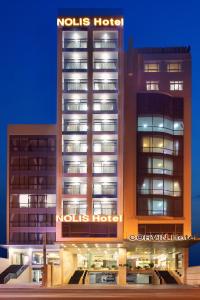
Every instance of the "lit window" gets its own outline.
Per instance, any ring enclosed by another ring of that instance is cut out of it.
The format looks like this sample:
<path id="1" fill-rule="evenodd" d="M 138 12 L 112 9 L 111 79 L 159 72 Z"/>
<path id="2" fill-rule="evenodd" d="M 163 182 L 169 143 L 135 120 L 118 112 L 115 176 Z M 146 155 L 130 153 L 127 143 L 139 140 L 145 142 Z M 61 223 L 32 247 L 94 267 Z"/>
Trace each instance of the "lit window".
<path id="1" fill-rule="evenodd" d="M 183 81 L 170 81 L 170 90 L 173 91 L 182 91 L 183 89 Z"/>
<path id="2" fill-rule="evenodd" d="M 146 81 L 146 90 L 159 90 L 159 82 L 157 81 Z"/>
<path id="3" fill-rule="evenodd" d="M 144 72 L 159 72 L 160 71 L 160 67 L 159 63 L 145 63 L 144 66 Z"/>
<path id="4" fill-rule="evenodd" d="M 181 72 L 182 70 L 182 64 L 177 62 L 178 63 L 168 63 L 167 66 L 167 72 Z"/>
<path id="5" fill-rule="evenodd" d="M 148 202 L 148 214 L 151 215 L 166 215 L 167 213 L 167 204 L 166 200 L 158 199 L 149 199 Z"/>

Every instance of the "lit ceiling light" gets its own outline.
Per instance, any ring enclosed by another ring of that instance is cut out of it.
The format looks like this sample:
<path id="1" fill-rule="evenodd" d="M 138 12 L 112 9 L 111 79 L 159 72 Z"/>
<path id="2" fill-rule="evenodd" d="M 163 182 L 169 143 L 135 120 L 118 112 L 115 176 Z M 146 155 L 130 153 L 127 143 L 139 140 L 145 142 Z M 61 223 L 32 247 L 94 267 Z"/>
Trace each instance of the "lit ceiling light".
<path id="1" fill-rule="evenodd" d="M 95 244 L 95 247 L 98 248 L 100 246 L 97 244 Z"/>
<path id="2" fill-rule="evenodd" d="M 178 123 L 174 123 L 174 129 L 176 129 L 180 126 L 179 125 Z"/>
<path id="3" fill-rule="evenodd" d="M 106 33 L 104 33 L 103 38 L 105 40 L 107 40 L 109 37 L 110 36 Z"/>
<path id="4" fill-rule="evenodd" d="M 163 128 L 163 123 L 161 123 L 157 126 L 159 126 L 159 128 Z"/>
<path id="5" fill-rule="evenodd" d="M 84 247 L 87 248 L 88 248 L 88 245 L 87 244 L 83 244 Z"/>
<path id="6" fill-rule="evenodd" d="M 74 33 L 72 37 L 72 38 L 76 40 L 80 39 L 80 35 L 78 33 Z"/>
<path id="7" fill-rule="evenodd" d="M 72 177 L 72 182 L 75 183 L 79 183 L 80 185 L 80 179 L 78 177 L 74 177 L 73 179 Z"/>
<path id="8" fill-rule="evenodd" d="M 157 185 L 158 187 L 162 187 L 163 185 L 162 181 L 161 183 L 158 183 Z"/>
<path id="9" fill-rule="evenodd" d="M 143 124 L 143 127 L 146 128 L 149 126 L 147 124 Z"/>

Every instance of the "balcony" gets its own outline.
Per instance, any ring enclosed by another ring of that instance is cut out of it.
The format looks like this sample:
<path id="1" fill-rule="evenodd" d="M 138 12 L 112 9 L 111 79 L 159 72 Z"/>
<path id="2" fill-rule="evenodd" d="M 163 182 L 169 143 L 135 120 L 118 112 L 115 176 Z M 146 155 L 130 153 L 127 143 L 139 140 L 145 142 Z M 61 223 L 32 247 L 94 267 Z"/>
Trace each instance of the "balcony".
<path id="1" fill-rule="evenodd" d="M 66 133 L 72 133 L 76 132 L 81 133 L 86 133 L 87 131 L 87 122 L 71 121 L 67 121 L 65 120 L 63 128 L 63 132 Z"/>
<path id="2" fill-rule="evenodd" d="M 115 201 L 111 201 L 107 200 L 99 201 L 95 200 L 93 203 L 93 214 L 96 215 L 116 215 L 117 213 L 117 202 Z"/>
<path id="3" fill-rule="evenodd" d="M 64 61 L 63 70 L 87 70 L 87 60 L 71 60 L 65 59 Z"/>
<path id="4" fill-rule="evenodd" d="M 87 193 L 87 185 L 84 183 L 66 183 L 65 181 L 64 186 L 63 193 L 67 195 L 86 195 Z"/>
<path id="5" fill-rule="evenodd" d="M 64 173 L 69 174 L 86 174 L 87 172 L 87 164 L 84 162 L 65 162 L 64 165 Z"/>
<path id="6" fill-rule="evenodd" d="M 87 80 L 71 79 L 72 80 L 67 79 L 69 80 L 64 80 L 64 85 L 63 92 L 87 92 L 88 88 L 88 85 Z"/>
<path id="7" fill-rule="evenodd" d="M 94 175 L 103 174 L 117 174 L 117 163 L 115 162 L 94 162 L 93 165 L 93 171 Z"/>
<path id="8" fill-rule="evenodd" d="M 118 91 L 118 84 L 117 80 L 113 79 L 94 79 L 93 86 L 93 90 L 96 91 L 114 91 L 114 92 Z"/>
<path id="9" fill-rule="evenodd" d="M 117 49 L 118 47 L 118 43 L 117 39 L 95 39 L 93 42 L 93 48 L 98 49 Z"/>
<path id="10" fill-rule="evenodd" d="M 96 121 L 94 122 L 93 127 L 93 131 L 96 132 L 116 132 L 117 130 L 117 123 L 115 122 L 111 122 L 103 120 L 103 121 L 100 122 Z"/>
<path id="11" fill-rule="evenodd" d="M 94 142 L 93 145 L 93 152 L 98 153 L 96 152 L 103 153 L 116 153 L 117 151 L 117 142 Z"/>
<path id="12" fill-rule="evenodd" d="M 85 142 L 70 142 L 66 143 L 65 141 L 63 149 L 64 154 L 65 153 L 69 153 L 67 154 L 72 153 L 70 154 L 77 153 L 86 153 L 87 151 L 87 143 Z"/>
<path id="13" fill-rule="evenodd" d="M 97 198 L 106 197 L 117 197 L 117 185 L 112 183 L 94 183 L 93 188 L 93 197 Z"/>
<path id="14" fill-rule="evenodd" d="M 116 71 L 118 67 L 118 65 L 117 60 L 109 60 L 105 61 L 103 60 L 98 59 L 100 60 L 95 60 L 93 63 L 93 69 L 96 70 L 111 70 Z"/>
<path id="15" fill-rule="evenodd" d="M 87 101 L 75 102 L 77 101 L 64 101 L 64 104 L 63 113 L 78 112 L 86 112 L 87 110 Z"/>
<path id="16" fill-rule="evenodd" d="M 117 105 L 115 101 L 107 101 L 109 102 L 98 101 L 94 100 L 96 101 L 93 104 L 93 111 L 96 112 L 108 112 L 117 113 Z"/>
<path id="17" fill-rule="evenodd" d="M 87 47 L 87 39 L 64 39 L 63 48 L 64 49 L 86 49 Z"/>
<path id="18" fill-rule="evenodd" d="M 66 215 L 87 215 L 87 204 L 86 200 L 83 199 L 79 200 L 75 199 L 73 200 L 63 201 L 63 214 Z"/>

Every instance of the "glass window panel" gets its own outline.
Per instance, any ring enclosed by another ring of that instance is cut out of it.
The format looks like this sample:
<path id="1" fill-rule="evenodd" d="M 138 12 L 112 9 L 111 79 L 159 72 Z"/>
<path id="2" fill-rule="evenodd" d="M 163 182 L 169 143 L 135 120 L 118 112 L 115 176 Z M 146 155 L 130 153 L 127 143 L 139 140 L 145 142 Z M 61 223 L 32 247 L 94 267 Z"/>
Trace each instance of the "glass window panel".
<path id="1" fill-rule="evenodd" d="M 152 131 L 152 117 L 139 117 L 138 120 L 138 127 L 139 131 Z"/>
<path id="2" fill-rule="evenodd" d="M 159 72 L 160 68 L 160 67 L 159 63 L 145 63 L 144 66 L 144 72 Z"/>

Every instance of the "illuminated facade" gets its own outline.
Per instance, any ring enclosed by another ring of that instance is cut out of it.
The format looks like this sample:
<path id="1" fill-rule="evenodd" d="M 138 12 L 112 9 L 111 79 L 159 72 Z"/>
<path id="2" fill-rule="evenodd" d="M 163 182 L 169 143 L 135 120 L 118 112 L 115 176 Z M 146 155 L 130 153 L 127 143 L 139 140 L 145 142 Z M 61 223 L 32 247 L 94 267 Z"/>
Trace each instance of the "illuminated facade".
<path id="1" fill-rule="evenodd" d="M 151 283 L 155 284 L 175 282 L 185 283 L 188 264 L 188 248 L 193 242 L 191 235 L 191 78 L 191 62 L 190 49 L 186 47 L 172 48 L 157 48 L 135 49 L 130 47 L 126 53 L 123 46 L 123 20 L 122 16 L 108 17 L 87 17 L 59 17 L 57 21 L 58 31 L 58 72 L 57 95 L 57 125 L 49 131 L 51 136 L 57 135 L 56 154 L 52 154 L 56 160 L 56 169 L 52 170 L 56 183 L 56 207 L 45 207 L 47 214 L 54 214 L 50 228 L 46 226 L 42 231 L 36 224 L 40 241 L 35 246 L 26 240 L 13 240 L 11 232 L 21 232 L 12 223 L 16 217 L 12 207 L 12 179 L 8 185 L 9 220 L 8 225 L 8 245 L 13 245 L 12 249 L 8 246 L 10 260 L 13 264 L 16 255 L 24 255 L 31 268 L 33 281 L 40 282 L 43 262 L 42 242 L 47 241 L 47 271 L 50 285 L 71 283 L 88 284 L 96 283 L 103 284 Z M 26 203 L 30 197 L 29 192 L 25 191 L 15 198 L 19 202 L 27 196 Z M 8 163 L 9 179 L 13 177 L 10 154 Z M 53 241 L 48 238 L 50 232 L 57 234 Z M 30 206 L 18 212 L 31 211 Z M 47 190 L 45 194 L 48 199 L 51 193 Z M 26 131 L 26 125 L 20 129 Z M 39 167 L 39 174 L 44 171 Z M 8 139 L 12 140 L 11 132 Z M 24 251 L 20 245 L 24 244 Z"/>

